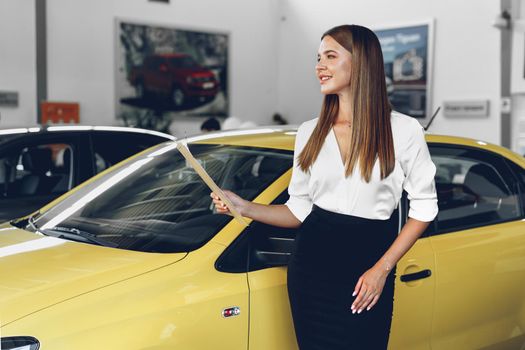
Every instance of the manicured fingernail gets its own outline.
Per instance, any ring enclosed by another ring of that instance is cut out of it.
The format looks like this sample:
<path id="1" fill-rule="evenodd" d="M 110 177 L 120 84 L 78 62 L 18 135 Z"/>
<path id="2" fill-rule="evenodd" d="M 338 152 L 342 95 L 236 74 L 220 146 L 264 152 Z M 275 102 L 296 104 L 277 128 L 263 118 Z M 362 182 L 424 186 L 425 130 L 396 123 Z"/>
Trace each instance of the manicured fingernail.
<path id="1" fill-rule="evenodd" d="M 357 293 L 354 291 L 352 295 L 353 296 L 355 296 Z"/>
<path id="2" fill-rule="evenodd" d="M 367 310 L 368 312 L 370 309 L 370 307 L 368 307 Z"/>
<path id="3" fill-rule="evenodd" d="M 355 314 L 356 311 L 354 310 L 352 310 L 352 314 Z"/>
<path id="4" fill-rule="evenodd" d="M 359 315 L 362 311 L 362 310 L 361 308 L 358 312 Z"/>

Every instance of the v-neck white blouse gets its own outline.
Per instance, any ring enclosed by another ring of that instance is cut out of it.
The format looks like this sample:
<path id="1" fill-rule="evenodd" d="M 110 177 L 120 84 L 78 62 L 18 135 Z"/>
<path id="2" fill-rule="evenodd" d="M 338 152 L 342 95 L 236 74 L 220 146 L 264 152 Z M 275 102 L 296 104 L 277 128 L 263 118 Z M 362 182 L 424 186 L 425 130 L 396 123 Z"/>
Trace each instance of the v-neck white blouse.
<path id="1" fill-rule="evenodd" d="M 375 163 L 369 184 L 361 178 L 358 164 L 354 168 L 351 176 L 345 177 L 345 169 L 335 134 L 332 128 L 328 134 L 317 158 L 307 173 L 303 172 L 298 165 L 297 158 L 307 142 L 317 123 L 318 117 L 300 125 L 296 135 L 292 176 L 288 190 L 290 197 L 285 204 L 301 223 L 308 216 L 314 204 L 326 210 L 365 218 L 387 220 L 398 205 L 403 189 L 407 191 L 410 204 L 408 216 L 420 221 L 432 221 L 438 213 L 437 198 L 434 179 L 436 168 L 431 158 L 424 136 L 423 129 L 417 120 L 397 112 L 391 112 L 391 123 L 394 143 L 395 165 L 393 172 L 385 179 L 380 180 L 379 160 Z"/>

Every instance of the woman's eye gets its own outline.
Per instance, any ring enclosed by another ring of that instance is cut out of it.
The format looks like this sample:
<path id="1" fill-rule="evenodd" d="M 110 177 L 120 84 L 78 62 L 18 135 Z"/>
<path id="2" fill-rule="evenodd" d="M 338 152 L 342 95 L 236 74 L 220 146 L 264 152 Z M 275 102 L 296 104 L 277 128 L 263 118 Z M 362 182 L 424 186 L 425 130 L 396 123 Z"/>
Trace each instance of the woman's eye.
<path id="1" fill-rule="evenodd" d="M 330 59 L 335 58 L 335 55 L 328 55 L 327 57 Z"/>

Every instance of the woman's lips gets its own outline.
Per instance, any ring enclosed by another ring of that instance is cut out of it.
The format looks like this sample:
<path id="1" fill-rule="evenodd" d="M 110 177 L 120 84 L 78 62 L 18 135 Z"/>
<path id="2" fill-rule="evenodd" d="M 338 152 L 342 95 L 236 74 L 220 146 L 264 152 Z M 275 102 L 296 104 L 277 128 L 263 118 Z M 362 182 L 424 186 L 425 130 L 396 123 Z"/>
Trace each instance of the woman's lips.
<path id="1" fill-rule="evenodd" d="M 320 85 L 321 84 L 323 84 L 332 78 L 332 76 L 322 75 L 323 76 L 319 76 Z"/>

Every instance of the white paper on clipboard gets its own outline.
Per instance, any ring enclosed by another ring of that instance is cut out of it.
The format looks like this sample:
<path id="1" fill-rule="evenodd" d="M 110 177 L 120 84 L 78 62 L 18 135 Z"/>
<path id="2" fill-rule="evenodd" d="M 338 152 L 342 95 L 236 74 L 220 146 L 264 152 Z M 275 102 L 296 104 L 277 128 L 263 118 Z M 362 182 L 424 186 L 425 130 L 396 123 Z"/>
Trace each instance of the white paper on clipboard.
<path id="1" fill-rule="evenodd" d="M 229 210 L 233 215 L 236 220 L 240 223 L 245 226 L 249 225 L 247 221 L 241 215 L 229 199 L 201 165 L 193 156 L 185 144 L 179 141 L 177 144 L 177 148 L 179 151 L 189 163 L 201 178 L 216 195 L 220 198 L 222 202 L 226 204 Z"/>

